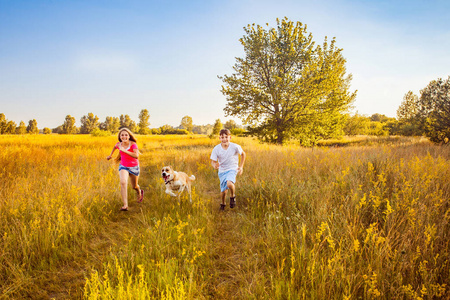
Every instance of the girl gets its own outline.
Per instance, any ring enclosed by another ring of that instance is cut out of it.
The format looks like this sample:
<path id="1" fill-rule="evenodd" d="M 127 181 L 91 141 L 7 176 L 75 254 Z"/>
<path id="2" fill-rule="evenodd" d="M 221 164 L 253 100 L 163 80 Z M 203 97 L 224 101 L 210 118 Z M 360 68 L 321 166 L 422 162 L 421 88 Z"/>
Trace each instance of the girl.
<path id="1" fill-rule="evenodd" d="M 137 193 L 138 202 L 142 202 L 144 196 L 144 192 L 138 184 L 140 170 L 138 158 L 139 158 L 139 152 L 136 139 L 131 131 L 126 128 L 121 128 L 118 134 L 118 138 L 119 142 L 114 146 L 111 153 L 107 158 L 109 161 L 117 148 L 120 152 L 120 156 L 117 157 L 120 162 L 119 169 L 121 196 L 124 204 L 120 211 L 128 211 L 127 187 L 128 179 L 130 177 L 132 186 Z"/>

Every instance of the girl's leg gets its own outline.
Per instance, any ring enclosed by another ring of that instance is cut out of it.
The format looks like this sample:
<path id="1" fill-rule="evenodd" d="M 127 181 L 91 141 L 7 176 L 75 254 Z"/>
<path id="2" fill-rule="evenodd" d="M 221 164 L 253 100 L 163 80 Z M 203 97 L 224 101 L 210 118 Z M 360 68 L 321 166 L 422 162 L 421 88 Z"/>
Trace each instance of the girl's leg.
<path id="1" fill-rule="evenodd" d="M 124 209 L 128 208 L 127 191 L 127 187 L 128 179 L 129 175 L 130 175 L 128 171 L 124 170 L 120 170 L 119 173 L 120 179 L 121 195 L 123 203 L 124 204 L 122 208 Z"/>
<path id="2" fill-rule="evenodd" d="M 139 176 L 136 176 L 132 174 L 129 174 L 129 175 L 131 182 L 132 187 L 137 193 L 137 198 L 138 202 L 140 200 L 141 192 L 140 185 L 139 187 L 138 182 Z"/>

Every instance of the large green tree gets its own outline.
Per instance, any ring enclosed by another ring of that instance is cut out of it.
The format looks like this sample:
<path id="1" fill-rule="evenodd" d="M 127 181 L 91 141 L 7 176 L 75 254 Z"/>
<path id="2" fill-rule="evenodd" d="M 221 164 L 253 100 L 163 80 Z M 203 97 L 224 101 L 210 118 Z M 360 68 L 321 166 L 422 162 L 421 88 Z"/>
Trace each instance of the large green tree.
<path id="1" fill-rule="evenodd" d="M 285 18 L 277 21 L 277 28 L 264 29 L 262 26 L 253 24 L 244 28 L 246 34 L 240 40 L 245 52 L 245 58 L 236 58 L 236 62 L 233 68 L 235 73 L 218 78 L 223 79 L 222 93 L 227 97 L 227 104 L 224 110 L 226 115 L 237 116 L 242 119 L 244 124 L 250 125 L 250 131 L 264 140 L 281 144 L 287 139 L 292 137 L 304 139 L 308 136 L 314 139 L 319 135 L 325 137 L 336 132 L 335 129 L 342 128 L 345 119 L 340 116 L 347 111 L 357 94 L 349 92 L 349 86 L 352 75 L 346 75 L 345 61 L 340 49 L 335 46 L 335 38 L 329 43 L 326 38 L 322 45 L 316 46 L 311 34 L 306 32 L 306 26 L 299 22 L 295 23 Z"/>
<path id="2" fill-rule="evenodd" d="M 450 143 L 450 75 L 447 80 L 439 79 L 431 81 L 428 86 L 421 90 L 421 95 L 419 100 L 420 106 L 418 115 L 421 121 L 421 125 L 426 136 L 430 138 L 431 141 L 438 143 Z"/>

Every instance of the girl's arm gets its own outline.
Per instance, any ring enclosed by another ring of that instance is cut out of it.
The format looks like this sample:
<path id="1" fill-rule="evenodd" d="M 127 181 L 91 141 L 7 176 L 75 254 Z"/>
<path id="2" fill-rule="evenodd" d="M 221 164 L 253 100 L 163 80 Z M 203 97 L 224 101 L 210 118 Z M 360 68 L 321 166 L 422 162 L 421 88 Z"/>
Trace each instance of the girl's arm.
<path id="1" fill-rule="evenodd" d="M 127 154 L 132 157 L 138 159 L 139 157 L 139 153 L 140 155 L 139 151 L 136 144 L 132 144 L 135 145 L 136 145 L 136 146 L 133 150 L 132 148 L 133 151 L 129 151 L 127 150 L 121 146 L 119 150 Z"/>
<path id="2" fill-rule="evenodd" d="M 107 158 L 107 160 L 110 160 L 111 159 L 113 154 L 117 148 L 117 143 L 113 148 L 111 153 Z"/>

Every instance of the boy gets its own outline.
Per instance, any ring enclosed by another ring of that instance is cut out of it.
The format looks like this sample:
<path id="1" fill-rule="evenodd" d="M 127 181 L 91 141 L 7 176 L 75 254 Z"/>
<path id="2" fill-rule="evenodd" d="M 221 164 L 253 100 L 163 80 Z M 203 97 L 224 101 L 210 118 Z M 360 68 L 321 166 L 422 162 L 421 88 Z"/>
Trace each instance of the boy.
<path id="1" fill-rule="evenodd" d="M 236 179 L 236 175 L 241 175 L 243 172 L 243 168 L 245 161 L 246 155 L 241 146 L 230 142 L 231 138 L 231 132 L 227 129 L 222 129 L 219 134 L 219 137 L 221 144 L 215 146 L 210 156 L 211 164 L 214 168 L 219 170 L 218 175 L 220 180 L 221 196 L 221 201 L 220 210 L 224 210 L 226 205 L 225 201 L 228 190 L 230 190 L 230 208 L 234 208 L 236 204 L 235 185 Z M 239 167 L 239 156 L 241 156 L 241 161 Z"/>

